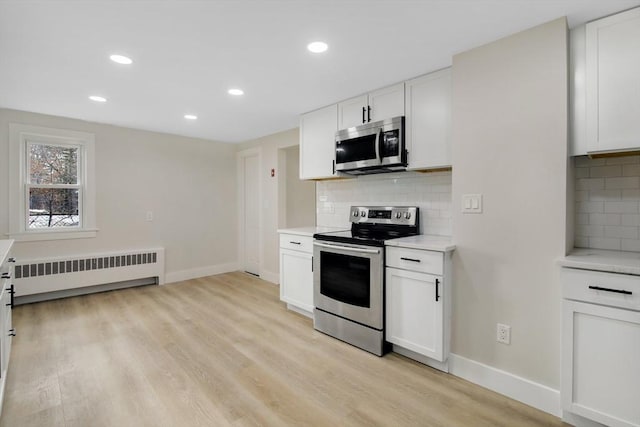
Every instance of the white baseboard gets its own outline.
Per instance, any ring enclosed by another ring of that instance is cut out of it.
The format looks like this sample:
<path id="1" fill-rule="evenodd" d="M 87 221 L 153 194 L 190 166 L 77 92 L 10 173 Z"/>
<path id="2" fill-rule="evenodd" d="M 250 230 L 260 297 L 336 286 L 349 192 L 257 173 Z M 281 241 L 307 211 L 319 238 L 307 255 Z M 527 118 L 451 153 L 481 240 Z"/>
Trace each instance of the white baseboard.
<path id="1" fill-rule="evenodd" d="M 274 284 L 279 284 L 279 274 L 264 270 L 263 269 L 260 273 L 260 278 L 264 280 L 268 281 Z"/>
<path id="2" fill-rule="evenodd" d="M 561 403 L 559 391 L 504 371 L 458 355 L 450 354 L 449 359 L 449 372 L 454 375 L 528 405 L 558 417 L 562 417 Z"/>
<path id="3" fill-rule="evenodd" d="M 237 271 L 238 267 L 237 263 L 224 264 L 214 265 L 192 269 L 169 272 L 165 274 L 165 284 L 214 275 L 230 272 Z"/>

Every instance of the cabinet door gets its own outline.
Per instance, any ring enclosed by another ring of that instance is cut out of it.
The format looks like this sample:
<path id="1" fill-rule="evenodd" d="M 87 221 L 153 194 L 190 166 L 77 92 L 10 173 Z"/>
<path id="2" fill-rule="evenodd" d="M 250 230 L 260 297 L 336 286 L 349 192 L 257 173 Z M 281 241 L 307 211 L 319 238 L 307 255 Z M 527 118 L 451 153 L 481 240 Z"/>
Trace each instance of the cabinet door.
<path id="1" fill-rule="evenodd" d="M 424 169 L 446 167 L 451 166 L 451 69 L 446 69 L 411 80 L 406 83 L 406 106 L 405 135 L 408 152 L 408 169 Z"/>
<path id="2" fill-rule="evenodd" d="M 0 309 L 1 315 L 0 328 L 0 377 L 4 379 L 6 376 L 11 347 L 11 342 L 10 329 L 12 328 L 11 307 L 10 305 L 11 297 L 8 285 L 2 293 L 0 300 Z"/>
<path id="3" fill-rule="evenodd" d="M 392 268 L 386 268 L 386 340 L 391 343 L 439 361 L 444 361 L 443 346 L 444 330 L 442 277 Z M 436 290 L 439 294 L 436 302 Z"/>
<path id="4" fill-rule="evenodd" d="M 586 31 L 586 107 L 588 148 L 590 152 L 605 151 L 620 151 L 640 149 L 640 77 L 640 13 L 640 7 L 618 14 L 587 24 Z"/>
<path id="5" fill-rule="evenodd" d="M 329 178 L 334 176 L 335 148 L 335 134 L 337 130 L 337 106 L 336 104 L 311 112 L 302 115 L 300 121 L 300 179 L 314 179 Z"/>
<path id="6" fill-rule="evenodd" d="M 312 313 L 314 307 L 313 300 L 313 283 L 312 260 L 312 254 L 285 249 L 280 249 L 280 297 L 282 301 Z"/>
<path id="7" fill-rule="evenodd" d="M 639 403 L 640 387 L 640 312 L 632 311 L 585 303 L 563 300 L 562 392 L 563 408 L 568 411 L 610 426 L 640 426 L 640 407 Z"/>
<path id="8" fill-rule="evenodd" d="M 366 94 L 343 101 L 338 104 L 338 129 L 345 129 L 351 127 L 358 126 L 368 122 L 368 118 L 369 118 L 367 109 L 368 103 L 368 98 Z"/>
<path id="9" fill-rule="evenodd" d="M 371 113 L 369 117 L 370 121 L 377 121 L 405 115 L 405 90 L 404 83 L 401 83 L 374 91 L 369 94 L 368 100 L 368 104 L 371 109 Z"/>

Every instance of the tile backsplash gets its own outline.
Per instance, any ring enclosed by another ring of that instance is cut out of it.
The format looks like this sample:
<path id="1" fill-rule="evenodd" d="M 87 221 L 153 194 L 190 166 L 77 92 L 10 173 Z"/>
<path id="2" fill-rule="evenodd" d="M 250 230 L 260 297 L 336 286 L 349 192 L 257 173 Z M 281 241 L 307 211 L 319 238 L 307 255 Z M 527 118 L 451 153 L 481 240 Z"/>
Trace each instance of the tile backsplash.
<path id="1" fill-rule="evenodd" d="M 591 159 L 587 157 L 575 157 L 575 192 L 576 212 L 575 247 L 618 250 L 640 252 L 640 156 L 634 156 L 600 159 Z"/>
<path id="2" fill-rule="evenodd" d="M 318 226 L 342 227 L 349 228 L 349 210 L 352 205 L 415 206 L 420 207 L 420 215 L 421 233 L 448 236 L 452 234 L 452 201 L 451 190 L 452 176 L 451 171 L 426 173 L 408 172 L 367 175 L 351 179 L 324 181 L 318 182 L 316 188 L 316 222 Z"/>

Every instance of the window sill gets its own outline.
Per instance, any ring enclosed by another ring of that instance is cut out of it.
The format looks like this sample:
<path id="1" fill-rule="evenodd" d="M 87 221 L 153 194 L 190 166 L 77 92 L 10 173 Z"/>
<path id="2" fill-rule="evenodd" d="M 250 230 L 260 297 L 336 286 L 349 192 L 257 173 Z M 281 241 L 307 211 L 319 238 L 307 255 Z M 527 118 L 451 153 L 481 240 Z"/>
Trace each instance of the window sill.
<path id="1" fill-rule="evenodd" d="M 98 229 L 83 229 L 74 231 L 67 230 L 40 232 L 31 232 L 9 233 L 8 237 L 18 242 L 23 241 L 40 241 L 63 240 L 89 238 L 96 238 Z"/>

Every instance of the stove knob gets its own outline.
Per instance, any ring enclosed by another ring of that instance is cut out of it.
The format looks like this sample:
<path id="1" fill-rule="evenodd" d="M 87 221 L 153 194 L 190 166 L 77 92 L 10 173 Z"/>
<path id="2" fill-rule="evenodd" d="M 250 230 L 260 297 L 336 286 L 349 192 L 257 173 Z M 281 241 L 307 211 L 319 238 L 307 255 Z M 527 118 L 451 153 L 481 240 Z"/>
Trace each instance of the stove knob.
<path id="1" fill-rule="evenodd" d="M 360 215 L 361 217 L 365 217 L 366 216 L 366 212 L 365 211 L 361 211 Z"/>
<path id="2" fill-rule="evenodd" d="M 396 218 L 399 219 L 401 218 L 402 214 L 401 212 L 397 212 L 396 214 Z"/>
<path id="3" fill-rule="evenodd" d="M 356 210 L 353 211 L 353 216 L 356 217 L 358 217 L 358 211 Z"/>
<path id="4" fill-rule="evenodd" d="M 405 215 L 405 219 L 409 219 L 411 218 L 411 214 L 410 212 L 406 212 Z"/>

